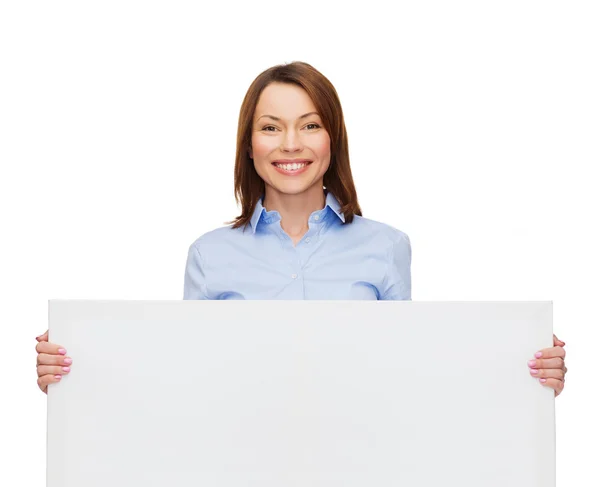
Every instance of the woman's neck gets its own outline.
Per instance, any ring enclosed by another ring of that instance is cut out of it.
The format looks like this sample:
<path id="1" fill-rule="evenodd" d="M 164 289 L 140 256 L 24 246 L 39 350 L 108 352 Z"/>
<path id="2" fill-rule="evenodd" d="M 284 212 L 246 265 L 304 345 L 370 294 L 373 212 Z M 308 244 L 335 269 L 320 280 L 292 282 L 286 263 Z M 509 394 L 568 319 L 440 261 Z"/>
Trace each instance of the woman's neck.
<path id="1" fill-rule="evenodd" d="M 299 194 L 287 194 L 277 191 L 274 187 L 266 186 L 263 204 L 264 208 L 268 211 L 277 210 L 281 216 L 281 228 L 294 240 L 303 236 L 308 230 L 308 220 L 312 212 L 320 210 L 324 208 L 326 199 L 322 184 L 316 184 L 307 190 Z"/>

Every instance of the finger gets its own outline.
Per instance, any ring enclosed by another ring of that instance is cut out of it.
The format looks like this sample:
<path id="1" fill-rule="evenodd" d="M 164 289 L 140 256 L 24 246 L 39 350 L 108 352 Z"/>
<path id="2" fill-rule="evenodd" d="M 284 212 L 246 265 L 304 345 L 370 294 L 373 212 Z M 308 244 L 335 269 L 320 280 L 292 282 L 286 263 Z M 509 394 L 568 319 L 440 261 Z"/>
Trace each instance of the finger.
<path id="1" fill-rule="evenodd" d="M 38 377 L 46 375 L 64 375 L 70 372 L 70 366 L 62 366 L 38 365 L 37 370 Z"/>
<path id="2" fill-rule="evenodd" d="M 45 341 L 40 341 L 36 346 L 36 350 L 38 353 L 42 353 L 58 355 L 66 355 L 66 350 L 60 345 Z"/>
<path id="3" fill-rule="evenodd" d="M 39 388 L 43 391 L 41 392 L 47 393 L 47 388 L 49 384 L 59 382 L 63 376 L 59 375 L 45 375 L 40 377 L 39 377 L 37 381 Z"/>
<path id="4" fill-rule="evenodd" d="M 555 397 L 561 393 L 564 387 L 564 382 L 557 379 L 553 379 L 552 378 L 548 379 L 540 379 L 540 382 L 545 386 L 554 389 L 555 393 Z"/>
<path id="5" fill-rule="evenodd" d="M 36 339 L 38 342 L 43 341 L 48 341 L 48 329 L 45 333 L 37 337 L 36 338 Z"/>
<path id="6" fill-rule="evenodd" d="M 46 354 L 41 352 L 37 357 L 37 365 L 63 365 L 70 366 L 72 363 L 72 358 L 67 356 Z"/>
<path id="7" fill-rule="evenodd" d="M 554 342 L 553 345 L 555 346 L 559 346 L 563 347 L 566 345 L 565 342 L 564 342 L 556 337 L 556 335 L 553 335 Z"/>
<path id="8" fill-rule="evenodd" d="M 557 379 L 563 381 L 565 373 L 563 369 L 530 369 L 530 374 L 534 377 L 539 378 L 543 378 L 550 379 L 548 378 Z"/>
<path id="9" fill-rule="evenodd" d="M 562 347 L 558 346 L 554 346 L 554 347 L 542 349 L 534 354 L 534 357 L 539 359 L 540 358 L 544 359 L 547 358 L 560 357 L 564 359 L 566 356 L 566 350 Z"/>
<path id="10" fill-rule="evenodd" d="M 555 358 L 545 359 L 536 359 L 528 361 L 528 367 L 536 369 L 564 369 L 565 365 L 564 359 L 558 357 Z"/>

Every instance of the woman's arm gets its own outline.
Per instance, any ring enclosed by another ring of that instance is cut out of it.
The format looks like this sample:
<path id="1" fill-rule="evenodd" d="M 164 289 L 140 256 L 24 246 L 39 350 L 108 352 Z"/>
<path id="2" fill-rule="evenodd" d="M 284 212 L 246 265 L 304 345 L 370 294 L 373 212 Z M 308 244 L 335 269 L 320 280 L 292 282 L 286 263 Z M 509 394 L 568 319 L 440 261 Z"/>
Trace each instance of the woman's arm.
<path id="1" fill-rule="evenodd" d="M 398 230 L 398 236 L 391 247 L 388 253 L 388 265 L 386 274 L 380 292 L 380 300 L 411 300 L 411 273 L 412 251 L 409 236 Z"/>
<path id="2" fill-rule="evenodd" d="M 193 300 L 208 299 L 203 260 L 201 255 L 194 242 L 189 248 L 185 271 L 184 282 L 184 300 Z"/>

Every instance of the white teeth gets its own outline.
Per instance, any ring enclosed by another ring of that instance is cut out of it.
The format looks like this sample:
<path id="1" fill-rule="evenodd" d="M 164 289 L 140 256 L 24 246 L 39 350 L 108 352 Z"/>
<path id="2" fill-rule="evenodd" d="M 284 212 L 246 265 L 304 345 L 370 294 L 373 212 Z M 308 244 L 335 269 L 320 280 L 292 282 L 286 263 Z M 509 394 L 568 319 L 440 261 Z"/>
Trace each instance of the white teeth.
<path id="1" fill-rule="evenodd" d="M 291 164 L 276 164 L 277 167 L 284 170 L 288 171 L 292 171 L 300 169 L 307 165 L 307 163 L 293 163 Z"/>

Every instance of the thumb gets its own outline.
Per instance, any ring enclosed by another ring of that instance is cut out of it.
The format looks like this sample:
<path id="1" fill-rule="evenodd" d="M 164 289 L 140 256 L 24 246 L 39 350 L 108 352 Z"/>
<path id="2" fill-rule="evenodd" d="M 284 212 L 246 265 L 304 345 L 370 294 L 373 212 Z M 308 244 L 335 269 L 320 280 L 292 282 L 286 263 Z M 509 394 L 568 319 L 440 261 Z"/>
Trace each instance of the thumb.
<path id="1" fill-rule="evenodd" d="M 48 341 L 48 329 L 45 333 L 35 338 L 39 342 L 45 341 Z"/>
<path id="2" fill-rule="evenodd" d="M 554 346 L 565 346 L 566 343 L 556 337 L 556 335 L 553 335 L 554 341 Z"/>

